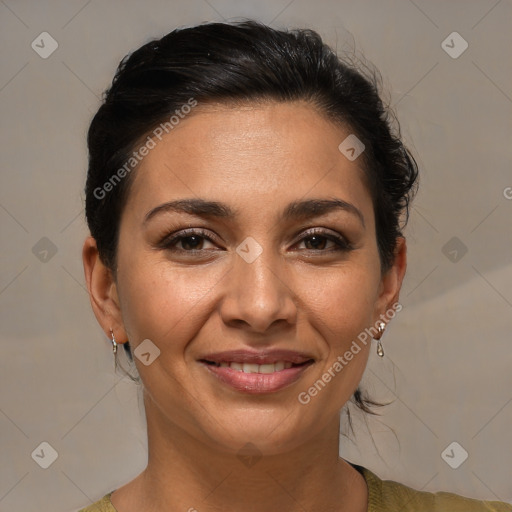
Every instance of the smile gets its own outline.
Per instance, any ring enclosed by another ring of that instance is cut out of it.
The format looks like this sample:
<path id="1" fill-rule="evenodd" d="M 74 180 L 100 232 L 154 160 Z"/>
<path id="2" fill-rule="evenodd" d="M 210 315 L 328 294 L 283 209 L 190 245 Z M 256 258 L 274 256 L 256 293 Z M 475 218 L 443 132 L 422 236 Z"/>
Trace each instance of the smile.
<path id="1" fill-rule="evenodd" d="M 254 373 L 269 374 L 291 368 L 295 366 L 299 366 L 302 364 L 296 364 L 286 361 L 279 361 L 274 363 L 264 364 L 260 364 L 232 362 L 222 362 L 218 363 L 207 361 L 205 362 L 217 367 L 230 368 L 236 371 L 247 373 Z"/>
<path id="2" fill-rule="evenodd" d="M 277 361 L 273 363 L 258 364 L 252 363 L 244 363 L 223 361 L 219 362 L 213 362 L 204 360 L 199 361 L 209 374 L 216 378 L 216 382 L 219 382 L 239 392 L 250 394 L 260 394 L 273 393 L 281 390 L 291 385 L 300 379 L 306 370 L 314 363 L 313 358 L 301 363 L 294 363 L 287 361 Z"/>

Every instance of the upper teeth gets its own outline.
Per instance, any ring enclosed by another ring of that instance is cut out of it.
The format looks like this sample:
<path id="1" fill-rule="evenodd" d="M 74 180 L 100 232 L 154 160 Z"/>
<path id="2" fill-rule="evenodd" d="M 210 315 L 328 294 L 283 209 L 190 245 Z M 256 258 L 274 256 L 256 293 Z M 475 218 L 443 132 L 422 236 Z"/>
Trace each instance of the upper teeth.
<path id="1" fill-rule="evenodd" d="M 233 369 L 238 371 L 242 371 L 245 373 L 262 373 L 267 374 L 283 370 L 292 367 L 292 363 L 290 362 L 279 361 L 279 362 L 261 365 L 249 363 L 225 362 L 221 362 L 220 365 L 222 367 L 229 367 Z"/>

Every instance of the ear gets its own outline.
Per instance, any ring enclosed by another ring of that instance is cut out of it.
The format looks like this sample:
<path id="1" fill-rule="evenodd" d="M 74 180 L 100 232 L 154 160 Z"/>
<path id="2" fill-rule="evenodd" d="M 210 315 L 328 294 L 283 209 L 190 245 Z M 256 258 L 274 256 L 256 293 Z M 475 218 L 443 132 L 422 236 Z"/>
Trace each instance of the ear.
<path id="1" fill-rule="evenodd" d="M 385 312 L 391 310 L 393 305 L 399 301 L 399 296 L 402 283 L 406 271 L 407 263 L 407 252 L 406 241 L 404 237 L 398 237 L 396 243 L 394 254 L 394 260 L 392 265 L 385 274 L 382 275 L 379 289 L 379 293 L 376 304 L 374 322 L 378 321 L 382 317 L 385 322 L 386 318 Z"/>
<path id="2" fill-rule="evenodd" d="M 127 341 L 127 336 L 123 324 L 116 284 L 112 274 L 111 270 L 104 265 L 99 256 L 96 241 L 91 235 L 85 240 L 82 252 L 83 263 L 86 283 L 92 307 L 97 320 L 105 332 L 107 337 L 111 338 L 110 328 L 112 329 L 117 343 L 123 343 Z"/>

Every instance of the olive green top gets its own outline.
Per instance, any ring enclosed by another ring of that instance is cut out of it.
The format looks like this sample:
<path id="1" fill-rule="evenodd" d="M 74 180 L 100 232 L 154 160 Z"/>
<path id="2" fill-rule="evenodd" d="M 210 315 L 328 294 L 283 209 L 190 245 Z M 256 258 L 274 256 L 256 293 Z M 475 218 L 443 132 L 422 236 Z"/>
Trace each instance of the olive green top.
<path id="1" fill-rule="evenodd" d="M 438 492 L 434 493 L 418 491 L 393 481 L 379 479 L 374 473 L 364 467 L 353 464 L 351 465 L 362 474 L 368 486 L 368 512 L 432 512 L 436 511 L 443 512 L 512 512 L 512 505 L 503 502 L 493 501 L 481 501 L 446 492 Z M 115 491 L 111 491 L 99 501 L 79 511 L 80 512 L 117 512 L 110 500 L 110 495 Z"/>

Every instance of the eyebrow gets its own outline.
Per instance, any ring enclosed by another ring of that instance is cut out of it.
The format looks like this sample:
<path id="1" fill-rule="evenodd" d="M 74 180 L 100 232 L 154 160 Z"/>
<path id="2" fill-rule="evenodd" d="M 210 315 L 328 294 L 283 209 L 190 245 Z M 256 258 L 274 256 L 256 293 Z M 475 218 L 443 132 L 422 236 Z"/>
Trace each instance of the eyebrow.
<path id="1" fill-rule="evenodd" d="M 170 201 L 162 204 L 154 208 L 147 213 L 144 219 L 143 224 L 147 223 L 153 217 L 164 212 L 172 212 L 185 213 L 206 218 L 235 218 L 239 212 L 227 205 L 216 201 L 212 201 L 195 198 Z M 366 227 L 364 217 L 360 210 L 352 204 L 340 199 L 312 199 L 291 202 L 287 205 L 280 217 L 279 221 L 292 220 L 300 220 L 324 215 L 334 211 L 340 210 L 345 211 L 354 215 L 359 219 L 363 227 Z"/>

